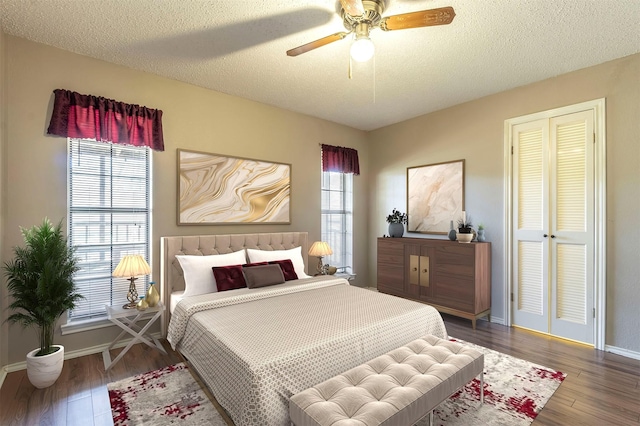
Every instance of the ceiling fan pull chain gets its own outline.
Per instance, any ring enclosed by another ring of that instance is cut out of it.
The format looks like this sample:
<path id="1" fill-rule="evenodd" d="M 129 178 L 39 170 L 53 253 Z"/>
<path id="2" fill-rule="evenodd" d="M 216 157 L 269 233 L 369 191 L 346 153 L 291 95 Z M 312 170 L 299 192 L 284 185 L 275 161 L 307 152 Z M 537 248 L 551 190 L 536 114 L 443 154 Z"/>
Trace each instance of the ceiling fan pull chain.
<path id="1" fill-rule="evenodd" d="M 348 75 L 349 79 L 352 79 L 352 60 L 350 56 L 349 55 L 349 60 Z"/>
<path id="2" fill-rule="evenodd" d="M 374 54 L 373 61 L 373 102 L 375 105 L 376 99 L 376 59 Z"/>

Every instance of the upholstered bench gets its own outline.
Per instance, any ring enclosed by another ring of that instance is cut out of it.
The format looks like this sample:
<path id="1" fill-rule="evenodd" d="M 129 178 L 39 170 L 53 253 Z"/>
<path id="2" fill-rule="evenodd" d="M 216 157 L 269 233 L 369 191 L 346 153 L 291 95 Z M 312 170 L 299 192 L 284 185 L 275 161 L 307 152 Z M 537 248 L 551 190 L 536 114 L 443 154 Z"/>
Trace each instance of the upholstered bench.
<path id="1" fill-rule="evenodd" d="M 480 405 L 483 403 L 483 379 L 484 357 L 482 353 L 457 343 L 431 336 L 426 336 L 301 392 L 291 397 L 289 406 L 291 422 L 297 426 L 383 425 L 388 426 L 412 425 L 428 414 L 432 423 L 433 409 L 478 375 L 481 381 Z"/>

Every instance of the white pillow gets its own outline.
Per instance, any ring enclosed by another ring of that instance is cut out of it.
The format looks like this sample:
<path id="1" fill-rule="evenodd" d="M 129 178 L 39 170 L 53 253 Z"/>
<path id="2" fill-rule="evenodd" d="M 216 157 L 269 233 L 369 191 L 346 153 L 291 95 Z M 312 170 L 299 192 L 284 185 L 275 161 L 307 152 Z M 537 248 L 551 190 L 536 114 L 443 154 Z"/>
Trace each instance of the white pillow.
<path id="1" fill-rule="evenodd" d="M 185 289 L 183 297 L 191 296 L 215 292 L 217 292 L 217 288 L 213 272 L 212 267 L 236 265 L 246 264 L 246 257 L 244 249 L 233 253 L 203 256 L 197 255 L 175 255 L 176 259 L 178 260 L 183 271 L 183 275 L 185 283 Z"/>
<path id="2" fill-rule="evenodd" d="M 298 278 L 307 278 L 311 277 L 304 272 L 304 267 L 305 267 L 301 252 L 301 247 L 299 246 L 292 249 L 284 250 L 277 250 L 269 251 L 253 249 L 247 249 L 247 253 L 249 258 L 250 263 L 265 262 L 288 259 L 291 260 Z"/>

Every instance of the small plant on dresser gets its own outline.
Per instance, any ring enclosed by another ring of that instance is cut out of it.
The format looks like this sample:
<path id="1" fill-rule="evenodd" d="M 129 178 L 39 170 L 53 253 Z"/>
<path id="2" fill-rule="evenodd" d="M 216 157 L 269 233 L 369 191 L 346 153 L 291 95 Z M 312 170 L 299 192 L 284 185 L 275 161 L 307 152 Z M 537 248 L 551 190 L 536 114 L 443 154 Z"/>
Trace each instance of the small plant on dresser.
<path id="1" fill-rule="evenodd" d="M 391 214 L 387 216 L 386 220 L 389 225 L 389 233 L 390 237 L 402 237 L 404 233 L 404 224 L 407 224 L 408 217 L 406 213 L 403 213 L 398 210 L 394 208 Z"/>

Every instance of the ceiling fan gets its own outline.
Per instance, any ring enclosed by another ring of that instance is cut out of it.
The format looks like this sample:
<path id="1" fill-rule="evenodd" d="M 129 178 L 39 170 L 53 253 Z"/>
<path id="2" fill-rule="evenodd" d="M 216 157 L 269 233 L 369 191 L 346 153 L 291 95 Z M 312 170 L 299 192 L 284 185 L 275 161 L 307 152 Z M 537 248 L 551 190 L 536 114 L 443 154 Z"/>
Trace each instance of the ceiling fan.
<path id="1" fill-rule="evenodd" d="M 381 16 L 385 8 L 385 0 L 340 0 L 342 7 L 340 13 L 345 27 L 348 31 L 335 33 L 287 51 L 287 56 L 296 56 L 345 38 L 348 34 L 355 33 L 355 40 L 351 47 L 351 56 L 353 60 L 360 62 L 366 62 L 373 56 L 374 46 L 369 36 L 371 30 L 377 28 L 387 31 L 450 24 L 456 15 L 452 7 L 445 7 L 402 14 L 385 17 Z"/>

